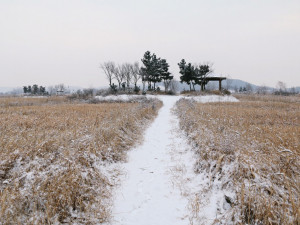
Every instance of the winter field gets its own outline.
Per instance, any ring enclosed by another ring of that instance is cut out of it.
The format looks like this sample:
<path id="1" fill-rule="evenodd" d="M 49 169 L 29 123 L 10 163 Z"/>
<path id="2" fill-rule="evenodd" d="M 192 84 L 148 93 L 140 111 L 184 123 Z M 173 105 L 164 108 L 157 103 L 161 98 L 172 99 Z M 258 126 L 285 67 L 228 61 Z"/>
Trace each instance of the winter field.
<path id="1" fill-rule="evenodd" d="M 194 224 L 209 224 L 201 222 L 208 218 L 206 214 L 202 210 L 213 205 L 218 206 L 211 224 L 229 224 L 233 222 L 239 224 L 299 224 L 300 207 L 300 97 L 276 97 L 248 96 L 239 95 L 241 102 L 237 103 L 214 103 L 200 104 L 190 100 L 180 100 L 176 105 L 176 113 L 180 120 L 180 126 L 184 131 L 193 146 L 196 160 L 194 167 L 195 173 L 203 180 L 195 197 L 190 199 L 190 204 L 194 214 Z M 219 196 L 217 200 L 214 199 Z"/>
<path id="2" fill-rule="evenodd" d="M 116 182 L 114 178 L 120 173 L 116 166 L 111 166 L 118 162 L 126 160 L 126 151 L 142 140 L 142 134 L 145 127 L 155 116 L 161 105 L 160 101 L 146 100 L 139 103 L 104 103 L 96 104 L 70 103 L 65 98 L 59 97 L 57 98 L 0 98 L 0 224 L 58 224 L 62 223 L 99 224 L 109 220 L 112 202 L 111 191 Z"/>
<path id="3" fill-rule="evenodd" d="M 148 97 L 121 95 L 102 97 L 98 96 L 92 101 L 71 101 L 63 97 L 39 98 L 0 98 L 0 224 L 94 224 L 117 225 L 165 225 L 232 224 L 300 224 L 300 206 L 300 97 L 290 97 L 242 95 L 235 96 L 166 96 L 160 95 Z"/>

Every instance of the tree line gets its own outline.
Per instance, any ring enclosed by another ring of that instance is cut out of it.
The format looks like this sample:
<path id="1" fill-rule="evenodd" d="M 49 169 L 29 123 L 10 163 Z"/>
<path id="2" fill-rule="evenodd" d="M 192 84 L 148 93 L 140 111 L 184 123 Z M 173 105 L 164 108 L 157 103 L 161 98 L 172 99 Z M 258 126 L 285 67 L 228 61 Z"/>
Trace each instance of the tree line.
<path id="1" fill-rule="evenodd" d="M 43 86 L 39 86 L 36 84 L 33 85 L 23 86 L 23 90 L 24 94 L 40 95 L 48 95 L 47 91 L 46 93 L 46 88 Z"/>
<path id="2" fill-rule="evenodd" d="M 100 66 L 104 72 L 109 82 L 109 85 L 112 90 L 122 90 L 129 89 L 131 84 L 134 85 L 134 91 L 139 93 L 140 89 L 137 85 L 138 81 L 142 81 L 143 85 L 143 91 L 145 91 L 145 86 L 148 82 L 148 90 L 157 90 L 156 83 L 163 81 L 164 83 L 166 93 L 170 85 L 170 81 L 174 78 L 169 71 L 169 65 L 166 60 L 158 57 L 153 53 L 152 55 L 150 51 L 146 51 L 142 60 L 143 66 L 140 67 L 138 62 L 131 63 L 127 63 L 116 65 L 114 62 L 110 61 L 102 63 Z M 114 79 L 118 85 L 113 84 Z"/>
<path id="3" fill-rule="evenodd" d="M 23 86 L 23 93 L 29 95 L 62 95 L 66 93 L 67 89 L 65 85 L 63 84 L 59 84 L 52 86 L 48 86 L 46 91 L 46 87 L 44 86 L 40 86 L 36 84 L 33 85 Z"/>
<path id="4" fill-rule="evenodd" d="M 129 88 L 130 84 L 134 84 L 134 87 L 135 91 L 139 91 L 137 86 L 137 82 L 141 79 L 140 73 L 140 68 L 138 62 L 132 63 L 134 64 L 126 63 L 118 65 L 111 61 L 107 61 L 109 62 L 105 62 L 100 66 L 104 72 L 109 82 L 109 85 L 112 90 L 123 89 L 125 90 L 126 86 Z M 114 80 L 116 80 L 118 84 L 118 86 L 113 83 Z"/>
<path id="5" fill-rule="evenodd" d="M 146 51 L 142 59 L 141 58 L 142 66 L 140 67 L 138 61 L 132 64 L 128 63 L 117 65 L 111 61 L 105 62 L 100 65 L 100 67 L 104 72 L 109 82 L 110 88 L 115 91 L 129 89 L 130 85 L 134 85 L 134 91 L 137 92 L 141 89 L 137 85 L 138 81 L 141 81 L 143 85 L 143 93 L 146 89 L 146 83 L 147 85 L 147 90 L 151 91 L 155 91 L 160 89 L 155 84 L 162 82 L 164 86 L 166 92 L 168 92 L 173 81 L 174 77 L 169 71 L 169 65 L 166 59 L 157 57 L 155 53 L 151 53 L 150 51 Z M 210 65 L 206 64 L 192 65 L 191 63 L 187 63 L 183 58 L 179 64 L 178 62 L 181 83 L 185 82 L 190 86 L 190 90 L 195 90 L 195 85 L 201 85 L 201 90 L 205 90 L 205 85 L 209 82 L 205 79 L 212 71 Z M 113 82 L 116 81 L 117 85 Z"/>

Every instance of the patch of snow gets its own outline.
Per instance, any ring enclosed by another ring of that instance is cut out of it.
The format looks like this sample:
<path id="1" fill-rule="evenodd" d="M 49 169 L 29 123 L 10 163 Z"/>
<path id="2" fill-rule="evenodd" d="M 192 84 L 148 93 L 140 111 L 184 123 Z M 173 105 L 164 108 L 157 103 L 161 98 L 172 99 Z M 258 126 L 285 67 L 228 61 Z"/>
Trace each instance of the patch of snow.
<path id="1" fill-rule="evenodd" d="M 192 99 L 196 101 L 201 103 L 218 102 L 239 102 L 239 100 L 232 96 L 227 96 L 229 95 L 224 96 L 216 95 L 204 95 L 206 96 L 201 96 L 189 97 Z"/>
<path id="2" fill-rule="evenodd" d="M 116 95 L 100 96 L 96 96 L 96 100 L 97 99 L 101 101 L 116 101 L 127 102 L 131 101 L 135 99 L 144 98 L 157 98 L 163 101 L 165 99 L 173 99 L 179 100 L 181 97 L 189 99 L 192 99 L 198 102 L 204 103 L 213 102 L 239 102 L 239 100 L 232 96 L 209 95 L 197 96 L 182 96 L 178 95 L 178 96 L 158 95 L 127 95 L 123 94 L 125 95 Z"/>
<path id="3" fill-rule="evenodd" d="M 96 99 L 102 101 L 118 101 L 125 102 L 132 101 L 134 99 L 138 98 L 142 98 L 145 96 L 143 95 L 127 95 L 123 94 L 125 95 L 116 95 L 100 96 L 96 96 Z M 148 95 L 147 96 L 148 98 Z"/>

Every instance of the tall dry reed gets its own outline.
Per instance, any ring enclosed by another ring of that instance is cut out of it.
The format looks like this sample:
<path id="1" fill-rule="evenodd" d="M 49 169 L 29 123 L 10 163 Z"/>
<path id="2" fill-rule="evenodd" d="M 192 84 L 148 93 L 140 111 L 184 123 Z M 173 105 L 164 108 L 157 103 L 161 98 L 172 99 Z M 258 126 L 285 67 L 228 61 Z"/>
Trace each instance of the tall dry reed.
<path id="1" fill-rule="evenodd" d="M 3 105 L 1 99 L 0 119 L 0 224 L 43 224 L 66 223 L 98 224 L 109 220 L 111 207 L 111 190 L 114 184 L 114 180 L 105 168 L 112 163 L 126 160 L 126 151 L 139 141 L 145 127 L 155 116 L 162 103 L 155 101 L 143 103 L 66 104 L 59 99 L 59 104 L 51 104 L 48 99 L 34 100 L 33 105 L 27 104 L 33 100 L 12 98 Z"/>
<path id="2" fill-rule="evenodd" d="M 300 224 L 300 120 L 300 106 L 299 99 L 272 98 L 272 100 L 261 97 L 245 98 L 243 102 L 233 103 L 210 103 L 202 104 L 187 100 L 178 101 L 176 112 L 180 119 L 180 126 L 184 130 L 195 147 L 195 152 L 197 156 L 197 162 L 194 170 L 199 173 L 207 172 L 210 176 L 212 184 L 216 183 L 221 180 L 221 188 L 235 193 L 235 199 L 226 199 L 232 207 L 223 218 L 223 224 Z"/>

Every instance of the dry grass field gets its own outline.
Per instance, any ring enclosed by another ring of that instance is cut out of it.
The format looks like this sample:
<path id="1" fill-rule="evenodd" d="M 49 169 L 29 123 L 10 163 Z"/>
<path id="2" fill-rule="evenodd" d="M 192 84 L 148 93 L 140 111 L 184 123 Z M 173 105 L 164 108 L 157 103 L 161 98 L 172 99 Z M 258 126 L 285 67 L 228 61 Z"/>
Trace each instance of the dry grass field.
<path id="1" fill-rule="evenodd" d="M 234 103 L 209 103 L 203 104 L 188 100 L 180 100 L 177 104 L 176 112 L 180 119 L 180 125 L 193 144 L 197 158 L 195 166 L 195 172 L 209 174 L 212 189 L 214 185 L 218 188 L 234 193 L 234 198 L 225 197 L 231 207 L 227 213 L 213 222 L 216 224 L 300 224 L 300 97 L 254 96 L 239 95 L 240 102 Z M 198 199 L 200 205 L 203 203 Z"/>
<path id="2" fill-rule="evenodd" d="M 110 220 L 111 192 L 115 182 L 110 176 L 105 168 L 115 162 L 126 160 L 126 151 L 141 139 L 144 128 L 156 115 L 162 103 L 156 100 L 140 103 L 112 103 L 86 104 L 72 103 L 61 97 L 56 98 L 0 98 L 0 224 L 46 224 L 67 223 L 88 224 L 97 224 Z"/>
<path id="3" fill-rule="evenodd" d="M 65 104 L 70 103 L 67 98 L 66 96 L 61 96 L 41 97 L 33 97 L 29 96 L 21 97 L 4 97 L 0 96 L 0 107 L 19 106 L 31 106 L 35 105 L 52 104 L 50 105 L 57 104 Z"/>

